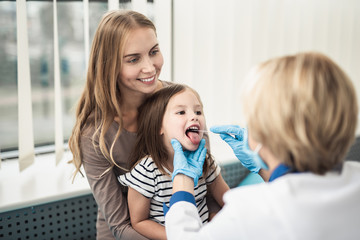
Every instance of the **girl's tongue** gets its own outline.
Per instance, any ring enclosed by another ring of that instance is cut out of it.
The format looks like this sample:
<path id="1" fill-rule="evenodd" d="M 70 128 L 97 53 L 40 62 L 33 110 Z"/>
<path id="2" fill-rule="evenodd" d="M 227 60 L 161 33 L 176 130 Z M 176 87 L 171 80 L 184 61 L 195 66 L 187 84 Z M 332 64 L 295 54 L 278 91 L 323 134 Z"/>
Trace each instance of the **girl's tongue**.
<path id="1" fill-rule="evenodd" d="M 188 130 L 187 135 L 190 139 L 190 140 L 194 145 L 198 145 L 199 144 L 201 140 L 198 132 L 195 132 L 189 131 Z"/>

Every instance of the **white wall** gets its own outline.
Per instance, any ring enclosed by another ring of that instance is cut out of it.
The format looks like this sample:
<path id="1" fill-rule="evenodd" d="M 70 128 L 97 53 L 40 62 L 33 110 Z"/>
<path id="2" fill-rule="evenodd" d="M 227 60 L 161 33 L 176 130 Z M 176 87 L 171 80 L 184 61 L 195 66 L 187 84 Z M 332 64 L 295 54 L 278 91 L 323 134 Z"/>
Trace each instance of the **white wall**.
<path id="1" fill-rule="evenodd" d="M 223 0 L 174 0 L 174 64 L 174 81 L 187 84 L 195 88 L 200 94 L 204 103 L 208 125 L 236 123 L 243 124 L 239 108 L 238 92 L 243 79 L 250 67 L 259 62 L 275 56 L 294 53 L 301 51 L 315 50 L 324 53 L 336 61 L 347 73 L 354 83 L 360 99 L 360 1 L 354 0 Z"/>

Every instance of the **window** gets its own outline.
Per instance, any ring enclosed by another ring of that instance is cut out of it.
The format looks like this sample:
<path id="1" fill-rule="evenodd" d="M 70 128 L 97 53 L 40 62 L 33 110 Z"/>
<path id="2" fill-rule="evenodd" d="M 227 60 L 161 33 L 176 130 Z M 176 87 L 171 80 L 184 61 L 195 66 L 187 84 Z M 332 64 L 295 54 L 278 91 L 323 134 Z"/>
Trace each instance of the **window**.
<path id="1" fill-rule="evenodd" d="M 55 125 L 54 114 L 54 76 L 53 5 L 53 1 L 26 1 L 27 10 L 28 38 L 30 66 L 34 137 L 35 146 L 45 146 L 54 144 Z M 59 56 L 61 80 L 64 141 L 69 138 L 75 121 L 75 114 L 76 104 L 85 83 L 86 75 L 86 64 L 84 42 L 84 10 L 82 1 L 57 1 Z M 0 1 L 0 119 L 0 146 L 1 152 L 18 149 L 18 115 L 17 62 L 16 1 Z M 101 17 L 108 9 L 107 1 L 89 1 L 89 20 L 90 44 Z M 120 1 L 120 8 L 130 8 L 130 1 Z"/>

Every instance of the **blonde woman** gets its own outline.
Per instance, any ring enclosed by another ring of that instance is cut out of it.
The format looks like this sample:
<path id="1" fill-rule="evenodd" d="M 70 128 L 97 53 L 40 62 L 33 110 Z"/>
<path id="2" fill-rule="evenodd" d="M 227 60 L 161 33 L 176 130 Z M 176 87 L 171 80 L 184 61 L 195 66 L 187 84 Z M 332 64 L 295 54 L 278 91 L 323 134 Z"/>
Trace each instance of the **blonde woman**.
<path id="1" fill-rule="evenodd" d="M 248 78 L 249 86 L 243 94 L 243 108 L 248 130 L 235 126 L 217 126 L 210 129 L 221 136 L 232 148 L 239 160 L 253 171 L 258 172 L 269 182 L 234 189 L 227 192 L 224 197 L 225 206 L 208 225 L 202 226 L 197 211 L 191 201 L 181 199 L 185 196 L 190 200 L 193 193 L 193 180 L 185 174 L 175 175 L 173 183 L 173 195 L 170 201 L 170 209 L 165 218 L 165 222 L 168 239 L 358 239 L 360 235 L 359 221 L 360 211 L 360 162 L 344 162 L 344 157 L 354 140 L 358 111 L 357 101 L 353 84 L 340 67 L 330 59 L 322 54 L 309 52 L 272 59 L 257 66 Z M 194 152 L 192 166 L 186 165 L 187 160 L 181 149 L 175 150 L 174 163 L 183 164 L 182 169 L 195 172 L 194 166 L 200 169 L 205 147 Z M 197 161 L 194 165 L 194 155 Z"/>
<path id="2" fill-rule="evenodd" d="M 146 239 L 132 229 L 130 225 L 126 195 L 128 190 L 118 183 L 116 176 L 125 172 L 129 169 L 128 158 L 136 137 L 137 125 L 137 108 L 148 95 L 169 84 L 158 79 L 163 63 L 163 59 L 156 35 L 156 29 L 152 22 L 142 14 L 136 12 L 119 10 L 106 13 L 99 24 L 93 40 L 87 76 L 87 82 L 77 108 L 75 125 L 69 143 L 70 148 L 73 154 L 73 162 L 76 168 L 76 173 L 80 172 L 80 167 L 83 166 L 92 191 L 99 208 L 97 222 L 97 239 Z"/>
<path id="3" fill-rule="evenodd" d="M 86 84 L 78 105 L 76 115 L 76 123 L 69 141 L 69 145 L 73 155 L 73 160 L 76 170 L 74 178 L 82 166 L 99 209 L 96 226 L 97 230 L 97 239 L 146 239 L 133 229 L 130 223 L 127 199 L 127 188 L 122 186 L 116 178 L 130 170 L 129 156 L 135 143 L 138 127 L 137 120 L 138 108 L 148 96 L 171 83 L 158 80 L 163 64 L 163 58 L 157 38 L 155 26 L 147 17 L 135 11 L 115 10 L 105 14 L 101 20 L 94 37 L 91 50 Z M 216 212 L 219 208 L 213 199 L 209 197 L 209 211 Z"/>

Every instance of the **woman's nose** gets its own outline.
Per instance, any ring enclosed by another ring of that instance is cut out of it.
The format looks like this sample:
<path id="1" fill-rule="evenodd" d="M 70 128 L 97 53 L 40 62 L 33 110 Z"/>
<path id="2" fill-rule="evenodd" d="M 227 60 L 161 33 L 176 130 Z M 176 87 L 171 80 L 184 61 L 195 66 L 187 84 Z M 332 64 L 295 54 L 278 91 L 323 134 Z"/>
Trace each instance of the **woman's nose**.
<path id="1" fill-rule="evenodd" d="M 149 57 L 148 57 L 144 59 L 143 63 L 142 70 L 144 73 L 153 72 L 155 68 L 154 64 L 151 58 Z"/>

